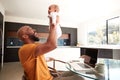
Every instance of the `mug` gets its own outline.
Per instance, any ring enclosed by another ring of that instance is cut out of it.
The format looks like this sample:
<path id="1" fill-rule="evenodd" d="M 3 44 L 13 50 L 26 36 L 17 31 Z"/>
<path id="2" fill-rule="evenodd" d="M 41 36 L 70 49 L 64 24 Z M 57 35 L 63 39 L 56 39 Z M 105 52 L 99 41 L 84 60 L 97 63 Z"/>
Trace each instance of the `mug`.
<path id="1" fill-rule="evenodd" d="M 98 73 L 102 73 L 103 75 L 104 71 L 104 64 L 102 63 L 98 63 L 97 65 L 96 63 L 95 69 Z"/>

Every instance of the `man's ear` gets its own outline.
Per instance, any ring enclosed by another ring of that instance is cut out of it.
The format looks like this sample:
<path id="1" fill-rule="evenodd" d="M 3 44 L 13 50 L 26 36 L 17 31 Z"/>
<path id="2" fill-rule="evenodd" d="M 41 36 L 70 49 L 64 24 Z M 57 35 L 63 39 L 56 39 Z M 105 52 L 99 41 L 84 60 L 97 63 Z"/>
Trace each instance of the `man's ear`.
<path id="1" fill-rule="evenodd" d="M 22 37 L 23 39 L 28 38 L 28 35 L 23 35 Z"/>

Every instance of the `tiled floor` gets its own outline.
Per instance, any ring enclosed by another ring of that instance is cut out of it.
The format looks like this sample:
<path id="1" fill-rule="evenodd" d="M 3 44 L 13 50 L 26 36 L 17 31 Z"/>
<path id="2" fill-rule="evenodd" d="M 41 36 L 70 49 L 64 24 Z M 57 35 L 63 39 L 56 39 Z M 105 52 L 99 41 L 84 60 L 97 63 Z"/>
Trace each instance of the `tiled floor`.
<path id="1" fill-rule="evenodd" d="M 0 71 L 0 80 L 22 80 L 23 70 L 20 63 L 18 62 L 10 62 L 8 63 L 4 63 L 3 69 Z"/>

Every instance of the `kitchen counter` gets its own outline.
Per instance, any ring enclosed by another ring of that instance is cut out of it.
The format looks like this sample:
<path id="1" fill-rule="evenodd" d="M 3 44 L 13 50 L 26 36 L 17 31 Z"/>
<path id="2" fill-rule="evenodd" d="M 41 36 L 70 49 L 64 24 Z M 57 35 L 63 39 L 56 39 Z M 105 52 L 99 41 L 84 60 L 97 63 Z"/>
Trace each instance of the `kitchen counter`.
<path id="1" fill-rule="evenodd" d="M 109 58 L 116 59 L 120 59 L 120 45 L 82 45 L 84 46 L 80 46 L 81 52 L 82 53 L 86 53 L 83 51 L 86 51 L 88 49 L 94 49 L 92 50 L 97 49 L 98 51 L 98 57 L 101 58 Z"/>
<path id="2" fill-rule="evenodd" d="M 83 48 L 89 48 L 102 49 L 120 49 L 120 45 L 82 45 L 78 47 Z"/>
<path id="3" fill-rule="evenodd" d="M 73 46 L 59 46 L 56 48 L 79 48 L 81 47 Z M 22 46 L 7 46 L 7 48 L 20 48 Z"/>

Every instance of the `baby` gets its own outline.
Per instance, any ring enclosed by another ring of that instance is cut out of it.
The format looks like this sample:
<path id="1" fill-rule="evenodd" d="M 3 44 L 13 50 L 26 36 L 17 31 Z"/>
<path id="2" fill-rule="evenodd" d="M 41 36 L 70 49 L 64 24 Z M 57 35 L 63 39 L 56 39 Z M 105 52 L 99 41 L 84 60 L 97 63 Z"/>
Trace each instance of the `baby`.
<path id="1" fill-rule="evenodd" d="M 59 9 L 58 5 L 54 4 L 53 4 L 49 6 L 48 13 L 48 17 L 51 17 L 52 19 L 52 24 L 55 25 L 56 25 L 57 29 L 56 28 L 57 39 L 62 35 L 62 31 L 60 27 L 59 20 L 59 16 L 58 12 L 59 14 Z M 58 17 L 58 21 L 56 20 Z"/>

